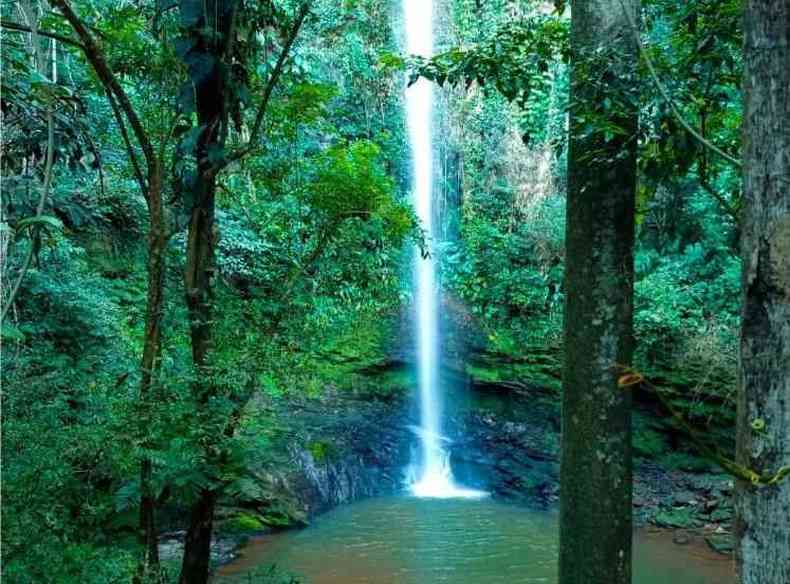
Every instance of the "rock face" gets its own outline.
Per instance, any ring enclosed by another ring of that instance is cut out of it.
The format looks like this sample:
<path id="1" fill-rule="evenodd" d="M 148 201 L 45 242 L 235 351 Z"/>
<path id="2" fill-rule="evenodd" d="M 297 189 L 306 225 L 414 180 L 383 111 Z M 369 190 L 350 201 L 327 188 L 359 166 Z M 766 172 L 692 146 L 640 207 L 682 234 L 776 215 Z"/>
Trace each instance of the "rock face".
<path id="1" fill-rule="evenodd" d="M 296 469 L 294 485 L 297 494 L 309 516 L 328 510 L 335 506 L 371 496 L 395 493 L 403 487 L 403 472 L 408 463 L 408 442 L 411 436 L 404 426 L 405 418 L 400 404 L 391 410 L 374 408 L 366 414 L 363 427 L 349 428 L 337 428 L 332 436 L 342 444 L 342 449 L 328 454 L 318 453 L 313 449 L 295 445 L 291 450 Z"/>
<path id="2" fill-rule="evenodd" d="M 304 525 L 314 516 L 336 506 L 366 497 L 395 493 L 402 487 L 404 470 L 408 464 L 411 433 L 407 427 L 409 401 L 405 395 L 388 395 L 384 398 L 329 390 L 319 399 L 276 405 L 283 410 L 277 414 L 287 421 L 289 433 L 275 438 L 260 459 L 253 461 L 248 476 L 229 492 L 223 501 L 223 530 L 232 529 L 241 516 L 248 528 L 276 528 Z"/>
<path id="3" fill-rule="evenodd" d="M 456 428 L 457 436 L 452 452 L 453 467 L 459 480 L 489 492 L 494 497 L 541 508 L 548 508 L 558 500 L 558 475 L 559 421 L 557 409 L 538 393 L 528 398 L 507 394 L 491 393 L 490 389 L 471 388 L 477 402 L 471 410 L 458 416 Z"/>

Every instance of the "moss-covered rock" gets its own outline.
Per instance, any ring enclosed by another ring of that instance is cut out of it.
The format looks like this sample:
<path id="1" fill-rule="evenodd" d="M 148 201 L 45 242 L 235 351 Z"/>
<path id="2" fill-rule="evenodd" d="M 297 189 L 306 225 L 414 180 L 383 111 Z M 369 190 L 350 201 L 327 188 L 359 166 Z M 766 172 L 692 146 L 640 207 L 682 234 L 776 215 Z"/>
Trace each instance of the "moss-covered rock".
<path id="1" fill-rule="evenodd" d="M 663 527 L 688 529 L 701 526 L 702 522 L 694 508 L 690 506 L 686 507 L 662 509 L 655 515 L 654 523 Z"/>
<path id="2" fill-rule="evenodd" d="M 706 537 L 705 540 L 709 547 L 718 553 L 725 555 L 729 555 L 733 553 L 735 545 L 733 535 L 729 533 L 723 533 L 719 534 L 712 534 Z"/>

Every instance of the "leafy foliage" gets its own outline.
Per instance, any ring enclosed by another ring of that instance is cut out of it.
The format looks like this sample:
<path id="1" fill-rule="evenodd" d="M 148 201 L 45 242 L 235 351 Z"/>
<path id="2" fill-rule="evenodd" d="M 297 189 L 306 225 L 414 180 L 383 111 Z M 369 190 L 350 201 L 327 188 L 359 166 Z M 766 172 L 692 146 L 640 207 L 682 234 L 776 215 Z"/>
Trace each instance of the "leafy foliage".
<path id="1" fill-rule="evenodd" d="M 162 346 L 146 408 L 139 402 L 140 359 L 145 337 L 147 208 L 136 181 L 140 145 L 125 131 L 64 18 L 21 1 L 3 4 L 3 50 L 2 99 L 2 304 L 29 254 L 30 265 L 2 328 L 3 576 L 10 582 L 128 582 L 137 569 L 141 458 L 150 460 L 162 531 L 183 526 L 186 508 L 203 487 L 219 488 L 228 506 L 260 496 L 249 469 L 255 464 L 290 465 L 284 438 L 299 431 L 287 405 L 317 400 L 329 387 L 374 400 L 389 399 L 413 385 L 409 372 L 388 362 L 408 299 L 405 244 L 425 244 L 408 203 L 409 167 L 402 98 L 402 68 L 443 85 L 439 110 L 444 132 L 440 149 L 441 224 L 458 227 L 435 247 L 446 290 L 483 340 L 467 367 L 471 375 L 493 382 L 529 380 L 555 388 L 560 360 L 563 294 L 568 28 L 565 3 L 557 0 L 553 16 L 533 2 L 452 0 L 441 50 L 432 60 L 399 56 L 395 2 L 317 0 L 275 86 L 266 87 L 302 5 L 296 1 L 219 2 L 215 20 L 235 36 L 227 68 L 210 59 L 221 34 L 205 20 L 205 2 L 176 3 L 74 0 L 73 7 L 89 28 L 162 156 L 168 235 Z M 741 200 L 738 173 L 691 140 L 653 84 L 641 83 L 640 188 L 635 312 L 639 369 L 673 390 L 674 404 L 700 423 L 731 419 L 740 265 L 735 253 Z M 739 147 L 740 2 L 646 0 L 646 48 L 683 115 L 709 140 L 734 155 Z M 214 391 L 207 405 L 196 399 L 183 279 L 187 221 L 194 206 L 201 140 L 215 130 L 223 136 L 205 156 L 230 165 L 217 178 L 214 343 L 207 368 Z M 228 88 L 226 128 L 209 128 L 196 118 L 195 89 L 217 73 Z M 54 137 L 52 187 L 39 217 L 36 212 L 45 179 L 50 114 Z M 271 90 L 257 139 L 249 143 L 260 100 Z M 315 459 L 332 458 L 331 443 L 310 439 Z M 387 372 L 375 388 L 362 378 L 370 368 Z M 274 507 L 269 522 L 288 521 L 291 514 Z M 260 516 L 236 516 L 236 527 L 250 527 Z M 27 28 L 34 21 L 42 32 L 36 39 Z M 270 581 L 293 581 L 272 570 Z M 227 433 L 229 420 L 238 421 L 237 432 Z"/>

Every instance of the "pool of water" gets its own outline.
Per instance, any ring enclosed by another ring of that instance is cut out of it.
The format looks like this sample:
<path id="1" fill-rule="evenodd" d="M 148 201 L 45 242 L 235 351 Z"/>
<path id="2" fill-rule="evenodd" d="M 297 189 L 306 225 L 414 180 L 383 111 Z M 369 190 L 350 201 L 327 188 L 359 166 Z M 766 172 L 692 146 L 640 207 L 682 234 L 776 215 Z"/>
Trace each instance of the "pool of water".
<path id="1" fill-rule="evenodd" d="M 472 584 L 556 583 L 557 535 L 557 514 L 534 511 L 488 500 L 443 500 L 391 497 L 374 499 L 340 507 L 318 518 L 306 529 L 265 536 L 252 540 L 238 560 L 222 569 L 217 580 L 221 582 L 256 581 L 248 576 L 255 569 L 274 564 L 311 584 L 429 584 L 437 583 Z M 643 532 L 636 535 L 634 558 L 634 584 L 734 584 L 732 562 L 706 549 L 703 542 L 682 546 L 674 544 L 666 534 Z"/>

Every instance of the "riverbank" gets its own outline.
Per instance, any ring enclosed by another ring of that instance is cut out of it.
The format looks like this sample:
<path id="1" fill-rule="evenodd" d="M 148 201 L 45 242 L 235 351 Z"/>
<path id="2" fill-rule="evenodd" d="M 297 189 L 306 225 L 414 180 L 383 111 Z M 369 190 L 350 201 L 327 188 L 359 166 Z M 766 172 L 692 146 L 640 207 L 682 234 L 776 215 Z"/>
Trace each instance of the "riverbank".
<path id="1" fill-rule="evenodd" d="M 248 476 L 224 498 L 218 512 L 216 544 L 213 548 L 215 566 L 232 561 L 240 545 L 254 535 L 304 527 L 320 514 L 353 501 L 400 493 L 415 438 L 410 428 L 414 418 L 410 393 L 411 378 L 406 364 L 397 361 L 368 372 L 351 387 L 326 389 L 319 397 L 265 401 L 254 405 L 272 419 L 287 417 L 289 432 L 281 435 L 273 432 L 269 448 L 250 466 Z M 452 463 L 456 477 L 462 484 L 490 492 L 492 499 L 530 509 L 551 511 L 558 506 L 560 414 L 557 396 L 548 388 L 503 382 L 464 380 L 450 369 L 443 374 L 448 387 L 447 414 Z M 669 530 L 679 546 L 698 539 L 721 554 L 730 553 L 731 481 L 700 457 L 672 450 L 673 437 L 657 435 L 654 415 L 648 406 L 636 405 L 635 424 L 634 525 Z M 176 528 L 163 535 L 160 546 L 163 558 L 177 557 L 184 533 Z"/>

